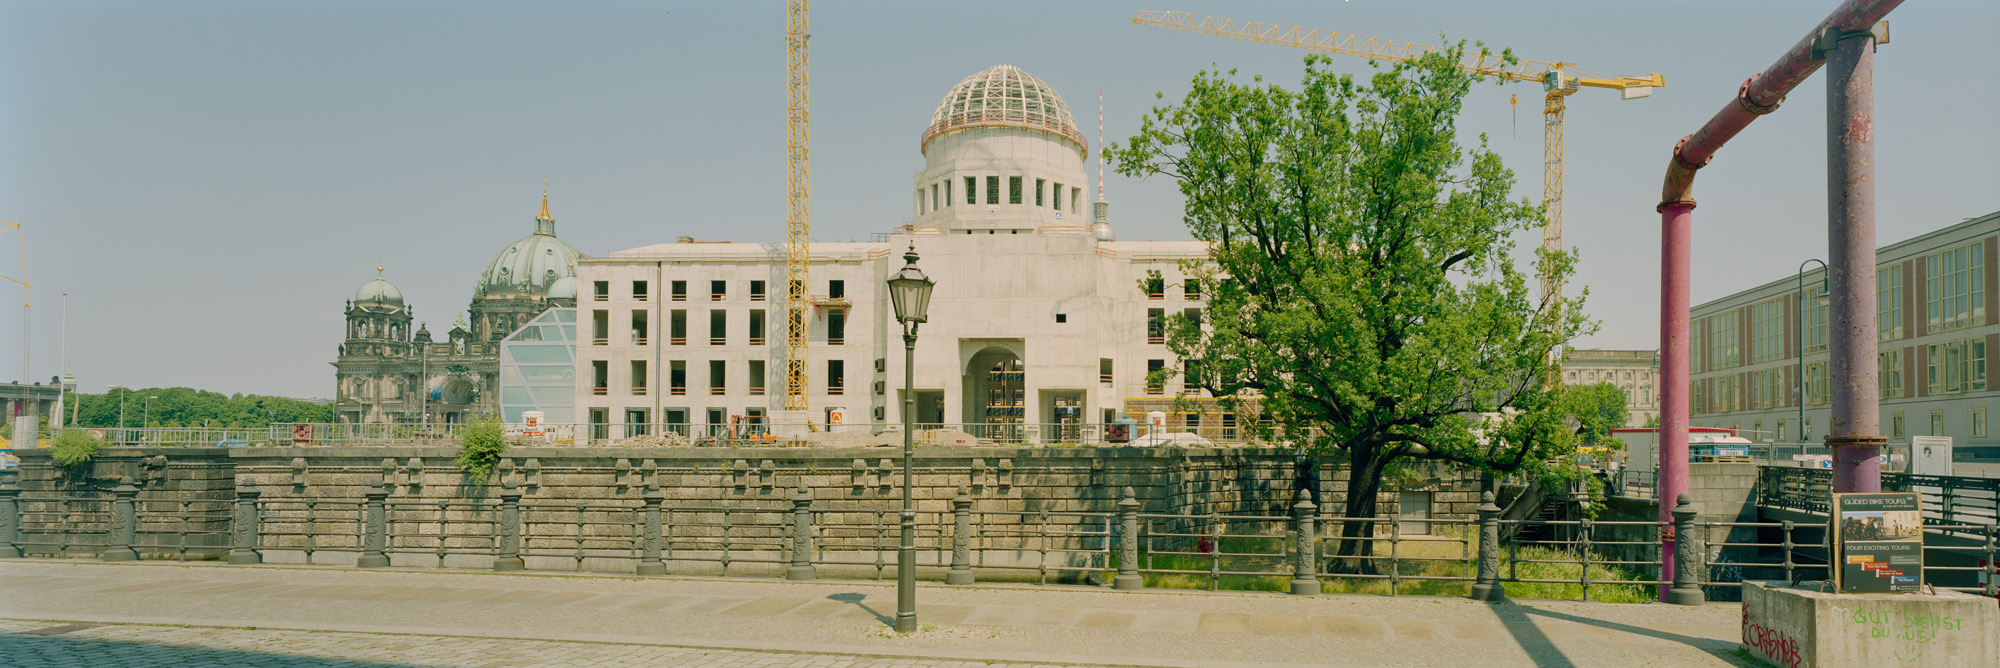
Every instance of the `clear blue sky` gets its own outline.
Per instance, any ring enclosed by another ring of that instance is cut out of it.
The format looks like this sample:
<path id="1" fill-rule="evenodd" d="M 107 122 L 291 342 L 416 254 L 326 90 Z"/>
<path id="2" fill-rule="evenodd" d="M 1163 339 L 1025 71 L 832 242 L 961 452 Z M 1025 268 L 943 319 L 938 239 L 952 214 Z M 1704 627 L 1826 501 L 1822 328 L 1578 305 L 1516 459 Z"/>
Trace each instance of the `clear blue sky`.
<path id="1" fill-rule="evenodd" d="M 593 255 L 676 237 L 778 242 L 784 237 L 784 2 L 757 2 L 7 2 L 0 5 L 0 220 L 23 222 L 34 292 L 32 377 L 45 380 L 58 372 L 61 293 L 70 293 L 68 357 L 83 387 L 170 385 L 329 398 L 343 303 L 380 263 L 436 332 L 467 306 L 476 273 L 506 242 L 528 232 L 546 178 L 562 237 Z M 861 240 L 906 218 L 909 176 L 922 165 L 916 142 L 940 96 L 960 78 L 996 63 L 1011 63 L 1052 83 L 1088 128 L 1098 88 L 1107 95 L 1107 137 L 1128 138 L 1156 90 L 1178 100 L 1196 70 L 1215 64 L 1294 84 L 1303 51 L 1131 25 L 1133 9 L 1174 9 L 1431 43 L 1443 32 L 1606 73 L 1664 73 L 1670 85 L 1644 101 L 1588 89 L 1570 99 L 1567 243 L 1582 250 L 1581 276 L 1604 330 L 1582 346 L 1648 348 L 1657 346 L 1657 197 L 1670 150 L 1833 7 L 1832 0 L 1728 2 L 1212 2 L 819 2 L 812 17 L 815 239 Z M 2000 209 L 2000 4 L 1986 0 L 1914 0 L 1891 16 L 1894 40 L 1877 55 L 1879 238 L 1887 243 Z M 1817 76 L 1723 151 L 1697 183 L 1695 299 L 1705 300 L 1790 274 L 1803 258 L 1825 256 L 1824 83 Z M 1541 130 L 1536 87 L 1479 87 L 1468 102 L 1464 129 L 1488 133 L 1530 197 L 1540 197 Z M 1121 239 L 1186 239 L 1173 184 L 1113 178 L 1107 185 Z M 20 377 L 21 315 L 18 289 L 0 285 L 0 380 Z M 0 273 L 19 276 L 19 260 L 7 234 Z"/>

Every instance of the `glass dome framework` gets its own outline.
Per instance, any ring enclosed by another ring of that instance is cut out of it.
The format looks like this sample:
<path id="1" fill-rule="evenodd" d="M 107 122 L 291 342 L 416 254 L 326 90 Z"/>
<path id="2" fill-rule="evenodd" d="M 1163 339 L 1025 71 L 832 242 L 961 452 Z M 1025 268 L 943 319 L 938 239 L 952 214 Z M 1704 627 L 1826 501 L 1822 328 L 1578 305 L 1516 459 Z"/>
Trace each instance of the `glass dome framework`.
<path id="1" fill-rule="evenodd" d="M 574 421 L 576 309 L 559 307 L 549 309 L 504 339 L 500 345 L 500 405 L 503 422 L 522 423 L 524 412 L 532 410 L 543 411 L 546 422 L 553 425 L 564 425 Z"/>
<path id="2" fill-rule="evenodd" d="M 1017 127 L 1045 132 L 1068 140 L 1082 152 L 1087 152 L 1087 143 L 1078 130 L 1070 110 L 1059 94 L 1045 82 L 1010 65 L 997 65 L 962 80 L 941 100 L 933 115 L 933 121 L 921 138 L 921 147 L 926 153 L 931 140 L 951 131 L 978 126 Z"/>

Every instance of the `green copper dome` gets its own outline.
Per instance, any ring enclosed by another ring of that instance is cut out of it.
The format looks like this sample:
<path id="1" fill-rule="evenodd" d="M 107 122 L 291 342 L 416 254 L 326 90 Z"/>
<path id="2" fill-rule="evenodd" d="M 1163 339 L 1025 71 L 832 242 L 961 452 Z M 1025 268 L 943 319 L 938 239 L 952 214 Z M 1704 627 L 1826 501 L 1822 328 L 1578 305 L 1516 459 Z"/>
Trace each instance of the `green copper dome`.
<path id="1" fill-rule="evenodd" d="M 369 304 L 389 306 L 400 308 L 404 306 L 404 299 L 399 289 L 389 282 L 379 276 L 382 270 L 378 266 L 378 278 L 369 281 L 359 288 L 354 298 L 355 304 Z"/>
<path id="2" fill-rule="evenodd" d="M 553 218 L 549 215 L 545 195 L 542 212 L 536 217 L 536 227 L 533 233 L 513 241 L 495 255 L 481 275 L 478 288 L 483 293 L 545 294 L 550 286 L 559 279 L 574 275 L 574 264 L 581 254 L 577 249 L 555 236 Z"/>

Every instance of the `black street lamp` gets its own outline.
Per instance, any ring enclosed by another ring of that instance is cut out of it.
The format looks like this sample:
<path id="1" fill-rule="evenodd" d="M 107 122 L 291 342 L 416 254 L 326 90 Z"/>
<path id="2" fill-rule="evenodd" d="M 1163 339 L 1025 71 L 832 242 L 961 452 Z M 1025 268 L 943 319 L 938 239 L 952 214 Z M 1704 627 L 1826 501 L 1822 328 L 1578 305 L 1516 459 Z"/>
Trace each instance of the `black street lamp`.
<path id="1" fill-rule="evenodd" d="M 904 434 L 902 504 L 900 519 L 900 542 L 898 556 L 898 605 L 895 620 L 895 631 L 905 634 L 915 632 L 918 628 L 915 604 L 915 547 L 914 543 L 915 517 L 912 500 L 913 413 L 914 409 L 914 350 L 919 325 L 927 322 L 927 309 L 935 283 L 915 265 L 919 257 L 912 244 L 904 256 L 907 265 L 887 281 L 890 295 L 897 320 L 904 328 L 903 338 L 906 346 L 903 427 Z"/>
<path id="2" fill-rule="evenodd" d="M 1803 360 L 1806 349 L 1806 336 L 1811 326 L 1804 316 L 1809 309 L 1803 281 L 1806 264 L 1818 263 L 1822 271 L 1822 281 L 1821 290 L 1816 300 L 1819 304 L 1824 305 L 1829 301 L 1827 266 L 1823 261 L 1813 258 L 1808 258 L 1799 265 L 1797 276 L 1799 303 L 1799 326 L 1797 353 L 1797 368 L 1795 376 L 1795 393 L 1797 397 L 1798 424 L 1796 433 L 1800 443 L 1806 443 L 1809 436 L 1806 429 L 1805 410 L 1806 397 L 1803 392 L 1803 386 L 1806 380 L 1804 371 Z"/>

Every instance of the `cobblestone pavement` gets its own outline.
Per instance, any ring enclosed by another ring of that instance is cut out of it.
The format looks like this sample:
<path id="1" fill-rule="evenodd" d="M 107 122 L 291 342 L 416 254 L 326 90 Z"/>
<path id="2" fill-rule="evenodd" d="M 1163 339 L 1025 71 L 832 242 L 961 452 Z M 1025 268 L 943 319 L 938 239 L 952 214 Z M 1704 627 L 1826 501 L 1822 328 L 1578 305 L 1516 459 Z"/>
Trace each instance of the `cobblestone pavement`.
<path id="1" fill-rule="evenodd" d="M 105 625 L 44 636 L 5 635 L 5 653 L 76 642 L 118 643 L 136 657 L 175 652 L 173 639 L 201 639 L 196 649 L 259 648 L 267 665 L 425 665 L 615 665 L 620 653 L 659 652 L 628 663 L 632 665 L 740 665 L 953 665 L 1080 663 L 1157 666 L 1342 666 L 1354 668 L 1458 668 L 1718 667 L 1737 665 L 1723 654 L 1737 647 L 1739 614 L 1736 605 L 1677 606 L 1538 601 L 1489 604 L 1454 598 L 1341 595 L 1301 597 L 1256 592 L 1112 591 L 1086 587 L 922 584 L 918 591 L 921 633 L 899 638 L 885 627 L 896 606 L 893 583 L 862 581 L 788 582 L 746 578 L 679 578 L 569 574 L 221 565 L 171 562 L 103 563 L 11 560 L 0 562 L 0 619 L 33 620 L 4 630 L 22 632 L 68 624 L 150 624 L 258 628 L 257 632 Z M 344 651 L 341 644 L 305 630 L 359 634 L 398 656 Z M 529 646 L 591 657 L 565 663 L 525 650 L 516 659 L 484 653 Z M 148 665 L 50 660 L 49 666 Z M 162 660 L 160 665 L 209 665 L 211 661 Z M 16 665 L 10 654 L 0 653 L 0 665 Z"/>
<path id="2" fill-rule="evenodd" d="M 203 668 L 212 667 L 305 668 L 472 667 L 560 666 L 578 668 L 748 668 L 1032 668 L 1032 664 L 696 648 L 623 644 L 258 629 L 123 625 L 86 625 L 0 619 L 0 664 L 13 668 Z"/>

